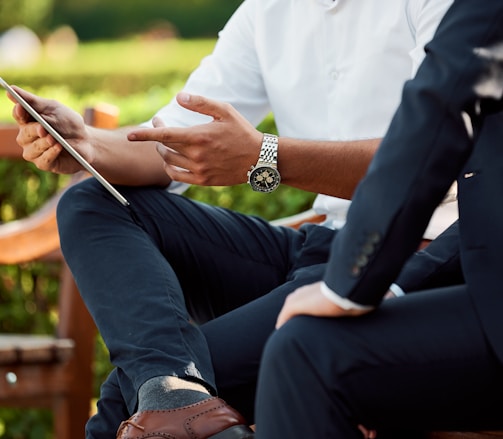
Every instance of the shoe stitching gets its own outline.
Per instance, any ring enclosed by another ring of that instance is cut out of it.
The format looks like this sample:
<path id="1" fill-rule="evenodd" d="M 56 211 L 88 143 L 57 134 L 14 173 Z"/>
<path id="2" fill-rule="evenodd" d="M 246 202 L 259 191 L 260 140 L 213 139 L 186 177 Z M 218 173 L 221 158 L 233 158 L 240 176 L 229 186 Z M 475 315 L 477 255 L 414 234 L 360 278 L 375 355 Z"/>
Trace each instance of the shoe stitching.
<path id="1" fill-rule="evenodd" d="M 192 429 L 191 424 L 192 421 L 206 414 L 219 409 L 221 408 L 225 408 L 226 406 L 225 404 L 221 404 L 217 406 L 207 409 L 202 412 L 196 414 L 186 419 L 185 422 L 186 429 L 189 434 L 191 438 L 197 439 L 199 437 L 196 432 Z"/>
<path id="2" fill-rule="evenodd" d="M 219 404 L 218 406 L 207 409 L 186 419 L 185 423 L 186 425 L 187 431 L 192 438 L 197 439 L 197 434 L 190 426 L 190 422 L 195 419 L 208 413 L 227 406 L 224 404 Z M 201 405 L 205 404 L 209 402 L 209 400 L 204 400 L 187 406 L 168 410 L 147 410 L 142 413 L 160 413 L 173 412 L 184 411 L 192 407 Z M 131 425 L 145 432 L 145 427 L 144 427 L 130 419 L 121 422 L 118 430 L 117 437 L 119 439 L 124 429 L 127 425 Z M 151 432 L 144 435 L 138 436 L 138 438 L 148 438 L 152 434 L 160 435 L 160 436 L 168 438 L 173 438 L 172 434 L 159 432 L 157 433 Z M 210 400 L 215 400 L 218 398 L 212 398 Z"/>
<path id="3" fill-rule="evenodd" d="M 145 430 L 145 427 L 142 426 L 130 419 L 127 420 L 123 421 L 122 421 L 119 427 L 116 438 L 117 437 L 118 438 L 122 437 L 124 430 L 128 425 L 132 425 L 132 426 L 137 428 L 143 431 Z"/>
<path id="4" fill-rule="evenodd" d="M 169 439 L 175 439 L 177 438 L 169 433 L 159 432 L 154 431 L 135 437 L 138 439 L 156 437 L 163 437 Z M 122 433 L 122 429 L 126 427 L 127 425 L 131 425 L 141 430 L 141 431 L 145 431 L 145 427 L 135 422 L 130 419 L 127 420 L 120 423 L 119 432 Z M 120 438 L 119 434 L 117 437 Z"/>
<path id="5" fill-rule="evenodd" d="M 214 397 L 212 398 L 197 402 L 187 406 L 179 407 L 172 409 L 166 409 L 150 410 L 146 410 L 139 412 L 138 413 L 138 414 L 157 413 L 170 413 L 175 412 L 186 411 L 192 408 L 201 405 L 206 404 L 209 402 L 218 399 Z M 223 403 L 222 405 L 218 407 L 224 406 L 224 404 Z"/>

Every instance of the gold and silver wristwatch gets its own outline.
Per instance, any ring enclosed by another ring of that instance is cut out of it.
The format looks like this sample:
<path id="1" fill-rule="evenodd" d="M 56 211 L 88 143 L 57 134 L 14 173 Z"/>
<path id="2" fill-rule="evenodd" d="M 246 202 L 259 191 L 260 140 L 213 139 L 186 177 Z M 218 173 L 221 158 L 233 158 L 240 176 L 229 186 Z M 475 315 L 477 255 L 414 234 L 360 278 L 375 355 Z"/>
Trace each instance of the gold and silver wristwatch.
<path id="1" fill-rule="evenodd" d="M 278 137 L 274 135 L 265 133 L 263 139 L 258 161 L 254 167 L 253 165 L 247 174 L 248 178 L 248 183 L 254 191 L 269 193 L 273 191 L 279 186 L 281 179 L 277 166 L 278 142 Z"/>

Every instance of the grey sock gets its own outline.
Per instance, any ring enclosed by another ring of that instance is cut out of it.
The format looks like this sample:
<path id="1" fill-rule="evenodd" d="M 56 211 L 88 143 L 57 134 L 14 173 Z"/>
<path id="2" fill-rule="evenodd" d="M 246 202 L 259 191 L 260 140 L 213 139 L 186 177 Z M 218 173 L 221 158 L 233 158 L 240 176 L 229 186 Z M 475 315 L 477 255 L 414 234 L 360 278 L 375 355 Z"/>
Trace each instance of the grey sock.
<path id="1" fill-rule="evenodd" d="M 172 376 L 159 376 L 146 381 L 140 388 L 138 394 L 139 403 L 138 408 L 139 411 L 150 410 L 163 410 L 181 407 L 196 403 L 202 401 L 211 397 L 208 391 L 202 384 Z"/>

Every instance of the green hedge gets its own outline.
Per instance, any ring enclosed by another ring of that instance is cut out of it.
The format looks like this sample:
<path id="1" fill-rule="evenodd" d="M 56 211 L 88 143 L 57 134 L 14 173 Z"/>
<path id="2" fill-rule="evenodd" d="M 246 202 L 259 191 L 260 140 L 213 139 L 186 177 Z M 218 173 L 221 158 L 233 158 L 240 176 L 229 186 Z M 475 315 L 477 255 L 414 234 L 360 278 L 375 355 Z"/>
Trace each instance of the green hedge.
<path id="1" fill-rule="evenodd" d="M 229 17 L 243 0 L 188 0 L 180 1 L 152 0 L 141 2 L 137 0 L 90 0 L 76 2 L 72 0 L 58 0 L 54 7 L 52 25 L 67 24 L 73 27 L 82 40 L 102 39 L 116 38 L 143 32 L 149 29 L 164 26 L 168 23 L 172 24 L 180 37 L 189 38 L 205 36 L 215 37 L 217 33 L 223 26 Z"/>
<path id="2" fill-rule="evenodd" d="M 15 25 L 26 25 L 41 36 L 45 36 L 60 25 L 69 25 L 75 30 L 80 39 L 84 41 L 121 38 L 137 34 L 148 34 L 155 37 L 172 30 L 181 38 L 214 37 L 237 7 L 241 4 L 242 0 L 187 0 L 181 1 L 151 0 L 142 2 L 137 0 L 26 0 L 1 0 L 0 5 L 0 33 Z"/>

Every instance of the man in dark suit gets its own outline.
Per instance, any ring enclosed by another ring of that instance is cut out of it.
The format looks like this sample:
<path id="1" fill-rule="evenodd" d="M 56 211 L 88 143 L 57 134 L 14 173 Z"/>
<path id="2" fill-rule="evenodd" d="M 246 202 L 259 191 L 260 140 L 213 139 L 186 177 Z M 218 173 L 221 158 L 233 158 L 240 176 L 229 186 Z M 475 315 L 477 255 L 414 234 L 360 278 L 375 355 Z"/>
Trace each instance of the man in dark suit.
<path id="1" fill-rule="evenodd" d="M 271 336 L 263 354 L 256 406 L 257 439 L 344 438 L 372 437 L 386 431 L 448 429 L 503 429 L 503 112 L 503 1 L 456 0 L 440 25 L 432 42 L 427 47 L 427 56 L 415 78 L 405 85 L 401 104 L 367 174 L 355 194 L 346 225 L 333 240 L 330 259 L 323 281 L 298 289 L 288 297 L 277 321 L 278 330 Z M 460 220 L 423 251 L 413 255 L 432 213 L 453 181 L 458 180 Z M 381 301 L 394 279 L 405 293 L 421 292 Z"/>

